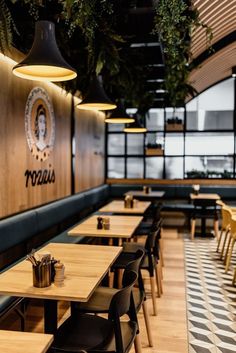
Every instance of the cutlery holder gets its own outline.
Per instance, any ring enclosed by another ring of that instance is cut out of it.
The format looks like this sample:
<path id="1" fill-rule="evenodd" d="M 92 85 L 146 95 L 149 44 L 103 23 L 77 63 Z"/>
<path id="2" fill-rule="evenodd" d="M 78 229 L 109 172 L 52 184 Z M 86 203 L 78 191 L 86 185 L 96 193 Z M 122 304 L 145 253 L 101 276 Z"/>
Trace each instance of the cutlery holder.
<path id="1" fill-rule="evenodd" d="M 38 265 L 32 267 L 33 271 L 33 286 L 35 287 L 42 288 L 47 287 L 51 285 L 51 263 L 46 264 Z"/>

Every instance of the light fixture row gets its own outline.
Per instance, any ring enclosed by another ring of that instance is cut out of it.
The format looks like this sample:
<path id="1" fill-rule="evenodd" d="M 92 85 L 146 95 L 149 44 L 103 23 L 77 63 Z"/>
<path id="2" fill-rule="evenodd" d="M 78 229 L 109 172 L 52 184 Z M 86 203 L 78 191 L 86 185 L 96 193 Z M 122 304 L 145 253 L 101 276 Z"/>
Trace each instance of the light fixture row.
<path id="1" fill-rule="evenodd" d="M 33 45 L 27 56 L 21 62 L 14 66 L 12 70 L 14 75 L 28 80 L 49 81 L 55 82 L 71 80 L 77 77 L 77 73 L 75 69 L 68 64 L 64 58 L 63 58 L 57 45 L 55 34 L 55 26 L 53 22 L 49 21 L 37 21 L 35 25 L 35 33 Z M 126 113 L 121 101 L 118 106 L 109 99 L 105 92 L 102 84 L 101 77 L 94 75 L 91 80 L 87 94 L 82 102 L 77 105 L 78 109 L 95 110 L 115 110 L 110 116 L 105 119 L 105 122 L 110 123 L 126 123 L 127 125 L 124 130 L 126 132 L 130 132 L 137 133 L 146 131 L 146 129 L 140 126 L 138 120 L 131 117 Z"/>

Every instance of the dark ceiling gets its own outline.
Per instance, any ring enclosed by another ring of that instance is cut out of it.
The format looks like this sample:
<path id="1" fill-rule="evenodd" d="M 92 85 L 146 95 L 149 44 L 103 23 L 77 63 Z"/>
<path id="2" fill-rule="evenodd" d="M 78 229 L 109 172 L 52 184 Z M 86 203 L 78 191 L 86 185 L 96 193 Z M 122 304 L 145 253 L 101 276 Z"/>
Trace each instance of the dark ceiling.
<path id="1" fill-rule="evenodd" d="M 200 14 L 200 19 L 206 24 L 212 28 L 213 34 L 213 39 L 212 43 L 215 50 L 210 53 L 206 52 L 206 42 L 204 29 L 199 28 L 193 33 L 192 40 L 192 46 L 193 60 L 200 65 L 198 69 L 194 69 L 190 76 L 190 80 L 193 85 L 200 92 L 220 80 L 230 76 L 232 66 L 235 66 L 236 60 L 236 52 L 235 48 L 236 34 L 235 28 L 236 8 L 236 0 L 193 0 L 193 4 L 198 10 Z M 125 47 L 132 51 L 132 58 L 143 58 L 140 62 L 142 71 L 145 75 L 145 89 L 154 94 L 154 102 L 153 107 L 158 107 L 162 106 L 164 101 L 163 82 L 165 74 L 164 57 L 162 47 L 158 40 L 158 36 L 151 33 L 154 26 L 155 6 L 158 0 L 118 0 L 113 2 L 114 7 L 114 11 L 118 14 L 117 19 L 116 28 L 117 32 L 124 36 L 126 41 Z M 20 34 L 17 39 L 17 46 L 21 51 L 26 51 L 30 48 L 33 38 L 33 32 L 34 20 L 21 5 L 21 1 L 17 1 L 14 5 L 13 11 Z M 75 62 L 82 61 L 81 53 L 75 51 L 71 59 Z M 48 12 L 56 12 L 55 5 L 59 2 L 52 0 L 47 2 L 52 5 Z M 70 46 L 70 43 L 65 43 L 65 49 L 63 54 L 66 54 L 66 45 Z"/>

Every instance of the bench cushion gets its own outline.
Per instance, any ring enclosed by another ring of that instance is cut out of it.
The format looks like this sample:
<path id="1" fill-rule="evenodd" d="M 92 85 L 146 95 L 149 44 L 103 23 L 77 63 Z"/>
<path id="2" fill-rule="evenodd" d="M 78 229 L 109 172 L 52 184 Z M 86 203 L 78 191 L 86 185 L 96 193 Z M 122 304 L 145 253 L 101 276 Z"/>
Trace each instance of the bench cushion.
<path id="1" fill-rule="evenodd" d="M 0 253 L 8 249 L 25 241 L 38 233 L 38 225 L 36 217 L 36 213 L 33 209 L 32 211 L 28 211 L 5 219 L 0 221 L 0 232 L 1 236 L 0 247 Z"/>

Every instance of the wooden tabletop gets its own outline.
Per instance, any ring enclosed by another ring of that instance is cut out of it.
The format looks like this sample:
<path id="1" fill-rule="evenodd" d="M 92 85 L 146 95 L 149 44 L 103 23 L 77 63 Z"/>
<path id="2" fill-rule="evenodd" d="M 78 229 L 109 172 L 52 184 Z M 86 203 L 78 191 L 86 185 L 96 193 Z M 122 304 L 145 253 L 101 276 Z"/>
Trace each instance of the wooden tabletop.
<path id="1" fill-rule="evenodd" d="M 215 200 L 219 200 L 220 198 L 221 197 L 217 194 L 209 193 L 200 193 L 197 195 L 196 195 L 192 193 L 190 195 L 191 200 L 198 199 L 204 199 Z"/>
<path id="2" fill-rule="evenodd" d="M 143 197 L 152 199 L 153 198 L 160 198 L 164 196 L 165 192 L 163 191 L 152 191 L 152 189 L 149 193 L 145 193 L 143 190 L 137 191 L 139 190 L 134 191 L 136 190 L 131 190 L 127 192 L 123 195 L 131 195 L 135 197 Z"/>
<path id="3" fill-rule="evenodd" d="M 8 270 L 0 274 L 0 294 L 23 297 L 60 300 L 71 301 L 76 301 L 87 302 L 93 291 L 98 285 L 107 272 L 110 266 L 115 260 L 121 251 L 121 247 L 78 244 L 67 244 L 51 243 L 40 249 L 40 252 L 50 252 L 55 259 L 60 259 L 65 266 L 65 278 L 63 287 L 57 287 L 53 284 L 45 288 L 39 288 L 33 287 L 33 283 L 32 267 L 30 262 L 24 260 Z"/>
<path id="4" fill-rule="evenodd" d="M 116 238 L 131 238 L 135 230 L 143 218 L 140 216 L 129 216 L 109 215 L 109 216 L 100 214 L 99 216 L 104 217 L 108 217 L 110 220 L 110 230 L 101 229 L 97 229 L 97 219 L 98 215 L 94 215 L 90 217 L 86 220 L 78 225 L 68 232 L 68 235 L 72 236 L 76 236 L 80 235 L 93 237 Z"/>
<path id="5" fill-rule="evenodd" d="M 0 330 L 0 352 L 5 353 L 45 353 L 49 347 L 53 340 L 53 335 L 48 334 L 36 333 L 13 331 Z"/>
<path id="6" fill-rule="evenodd" d="M 124 200 L 115 200 L 113 201 L 112 201 L 103 207 L 99 209 L 99 212 L 107 212 L 119 214 L 144 214 L 144 213 L 151 204 L 151 202 L 147 201 L 142 201 L 134 200 L 134 204 L 133 208 L 125 208 L 124 205 Z"/>

